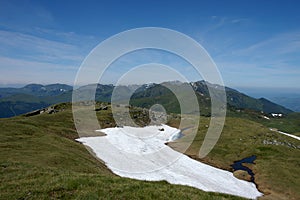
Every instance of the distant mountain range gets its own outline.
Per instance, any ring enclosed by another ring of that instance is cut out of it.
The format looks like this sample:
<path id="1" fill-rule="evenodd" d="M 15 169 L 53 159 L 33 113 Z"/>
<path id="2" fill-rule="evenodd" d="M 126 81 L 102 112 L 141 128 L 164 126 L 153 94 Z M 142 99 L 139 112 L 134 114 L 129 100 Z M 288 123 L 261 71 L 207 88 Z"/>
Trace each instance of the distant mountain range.
<path id="1" fill-rule="evenodd" d="M 72 86 L 61 84 L 42 85 L 38 84 L 31 84 L 21 88 L 0 88 L 0 118 L 10 117 L 26 113 L 34 110 L 43 108 L 56 103 L 69 102 L 72 100 Z M 160 84 L 145 84 L 143 85 L 119 86 L 118 91 L 122 91 L 125 94 L 135 91 L 131 97 L 130 104 L 137 106 L 149 108 L 154 104 L 158 103 L 163 105 L 168 112 L 180 113 L 180 107 L 178 101 L 173 93 L 166 87 Z M 265 113 L 280 113 L 287 114 L 293 112 L 293 111 L 270 101 L 264 98 L 256 99 L 251 97 L 231 88 L 226 87 L 227 103 L 230 109 L 247 109 L 257 111 L 261 111 Z M 188 83 L 182 83 L 177 81 L 164 83 L 166 85 L 171 85 L 178 88 L 182 87 L 186 84 L 190 84 L 197 95 L 200 107 L 200 111 L 202 115 L 209 115 L 211 102 L 209 93 L 209 89 L 214 90 L 218 89 L 218 85 L 211 84 L 204 81 L 200 81 Z M 112 85 L 104 85 L 98 84 L 96 85 L 86 85 L 78 89 L 84 94 L 84 92 L 89 92 L 96 87 L 96 94 L 95 96 L 97 101 L 110 102 L 113 90 L 116 88 Z"/>
<path id="2" fill-rule="evenodd" d="M 71 101 L 72 91 L 72 86 L 61 84 L 42 85 L 38 84 L 31 84 L 21 88 L 0 88 L 0 118 L 3 118 L 15 116 L 29 112 L 34 110 L 43 108 L 53 104 Z"/>
<path id="3" fill-rule="evenodd" d="M 272 88 L 268 87 L 268 88 L 261 87 L 261 88 L 242 87 L 238 89 L 243 92 L 252 97 L 257 98 L 263 97 L 268 99 L 275 103 L 283 106 L 296 112 L 300 112 L 300 92 L 299 88 Z"/>
<path id="4" fill-rule="evenodd" d="M 41 97 L 46 96 L 56 96 L 64 93 L 64 92 L 72 90 L 72 86 L 67 85 L 63 84 L 54 84 L 46 85 L 34 84 L 30 84 L 20 88 L 0 88 L 0 98 L 8 97 L 17 94 L 24 94 Z"/>
<path id="5" fill-rule="evenodd" d="M 269 99 L 278 104 L 285 106 L 287 108 L 297 112 L 300 112 L 300 96 L 298 95 L 299 96 L 287 97 L 282 97 L 284 96 L 278 97 L 270 97 Z"/>
<path id="6" fill-rule="evenodd" d="M 274 103 L 264 98 L 255 99 L 238 91 L 228 87 L 225 87 L 226 94 L 228 107 L 235 110 L 240 109 L 247 109 L 257 111 L 261 111 L 267 114 L 272 113 L 278 113 L 287 114 L 293 112 L 293 111 L 282 106 Z M 180 112 L 180 108 L 177 100 L 172 92 L 166 88 L 159 84 L 154 84 L 153 86 L 141 91 L 135 93 L 132 97 L 131 101 L 133 105 L 148 108 L 156 102 L 161 104 L 165 107 L 167 111 L 178 113 Z M 189 83 L 193 88 L 197 95 L 200 107 L 200 111 L 202 115 L 209 115 L 211 102 L 209 91 L 216 91 L 221 86 L 216 85 L 203 81 Z M 176 86 L 179 87 L 183 85 L 177 83 Z"/>

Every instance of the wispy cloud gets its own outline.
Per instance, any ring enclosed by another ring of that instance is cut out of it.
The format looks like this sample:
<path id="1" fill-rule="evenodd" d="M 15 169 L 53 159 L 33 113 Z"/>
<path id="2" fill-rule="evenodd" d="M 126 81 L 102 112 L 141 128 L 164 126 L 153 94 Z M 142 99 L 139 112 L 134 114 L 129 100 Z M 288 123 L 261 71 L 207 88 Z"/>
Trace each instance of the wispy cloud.
<path id="1" fill-rule="evenodd" d="M 262 85 L 270 87 L 274 85 L 280 85 L 286 87 L 299 87 L 300 67 L 299 69 L 300 61 L 300 50 L 300 32 L 290 32 L 288 33 L 279 34 L 267 39 L 248 46 L 244 48 L 236 49 L 230 52 L 224 52 L 224 54 L 217 57 L 217 63 L 221 70 L 223 75 L 225 75 L 230 84 L 235 86 L 239 84 L 238 78 L 241 84 L 245 84 L 245 86 L 255 86 Z M 231 80 L 229 77 L 235 77 L 235 80 Z"/>
<path id="2" fill-rule="evenodd" d="M 20 33 L 16 32 L 6 31 L 0 31 L 0 55 L 8 55 L 13 56 L 17 58 L 24 58 L 37 61 L 51 62 L 53 63 L 62 62 L 66 62 L 79 63 L 84 58 L 83 51 L 80 47 L 75 45 L 46 39 L 27 34 Z"/>
<path id="3" fill-rule="evenodd" d="M 211 55 L 215 57 L 224 55 L 226 52 L 226 54 L 237 48 L 244 47 L 245 43 L 247 43 L 253 39 L 250 37 L 246 37 L 247 33 L 250 32 L 253 27 L 252 20 L 248 18 L 230 17 L 213 16 L 207 20 L 206 25 L 200 27 L 197 31 L 194 37 L 204 46 Z"/>
<path id="4" fill-rule="evenodd" d="M 4 57 L 0 57 L 1 68 L 0 69 L 0 84 L 24 84 L 33 82 L 38 83 L 48 83 L 61 82 L 71 84 L 74 82 L 74 78 L 76 74 L 78 67 L 73 65 L 68 65 L 49 63 L 45 62 L 31 61 L 20 59 Z"/>
<path id="5" fill-rule="evenodd" d="M 0 82 L 5 83 L 22 83 L 31 82 L 50 83 L 55 82 L 72 83 L 78 68 L 85 57 L 89 52 L 99 41 L 92 36 L 79 34 L 78 33 L 60 29 L 59 23 L 50 10 L 43 6 L 38 2 L 33 3 L 11 0 L 13 1 L 0 1 Z"/>
<path id="6" fill-rule="evenodd" d="M 51 31 L 46 33 L 45 38 L 29 34 L 17 32 L 0 30 L 0 80 L 1 84 L 24 83 L 32 82 L 47 83 L 59 82 L 72 84 L 78 69 L 82 61 L 92 48 L 92 44 L 97 42 L 94 38 L 86 36 L 81 36 L 74 33 L 67 33 Z M 50 39 L 46 39 L 47 35 Z M 56 40 L 52 39 L 56 37 Z"/>
<path id="7" fill-rule="evenodd" d="M 276 55 L 284 55 L 290 53 L 296 52 L 300 52 L 300 31 L 296 32 L 292 32 L 280 34 L 266 40 L 262 41 L 261 41 L 246 48 L 235 51 L 234 53 L 238 55 L 244 55 L 255 54 L 258 56 L 259 54 Z"/>

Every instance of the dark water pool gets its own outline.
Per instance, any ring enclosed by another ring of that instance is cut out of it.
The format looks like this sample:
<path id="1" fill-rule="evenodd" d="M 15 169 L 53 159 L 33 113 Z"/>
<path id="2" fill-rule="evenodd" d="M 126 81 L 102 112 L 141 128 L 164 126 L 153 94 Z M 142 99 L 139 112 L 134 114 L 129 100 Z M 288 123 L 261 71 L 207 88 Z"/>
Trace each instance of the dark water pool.
<path id="1" fill-rule="evenodd" d="M 247 172 L 251 177 L 251 182 L 254 182 L 254 172 L 253 174 L 252 170 L 245 166 L 243 166 L 243 163 L 249 163 L 253 164 L 255 160 L 257 157 L 255 155 L 251 155 L 253 156 L 247 157 L 245 158 L 234 162 L 231 166 L 234 170 L 234 171 L 238 170 L 242 170 Z"/>

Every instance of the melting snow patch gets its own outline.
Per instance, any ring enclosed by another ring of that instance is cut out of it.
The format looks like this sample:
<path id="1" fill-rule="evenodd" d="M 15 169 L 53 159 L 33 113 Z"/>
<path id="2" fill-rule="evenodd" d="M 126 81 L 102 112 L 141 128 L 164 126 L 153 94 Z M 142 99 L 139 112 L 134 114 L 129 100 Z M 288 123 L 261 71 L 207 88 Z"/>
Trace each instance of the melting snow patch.
<path id="1" fill-rule="evenodd" d="M 194 160 L 185 155 L 170 148 L 165 143 L 176 138 L 181 134 L 180 130 L 164 125 L 159 126 L 149 126 L 142 128 L 133 127 L 113 128 L 109 128 L 101 130 L 107 136 L 95 137 L 83 137 L 76 140 L 93 149 L 97 157 L 104 161 L 108 167 L 117 175 L 140 180 L 155 181 L 165 180 L 172 184 L 188 185 L 206 191 L 225 193 L 252 199 L 264 195 L 257 190 L 255 184 L 235 178 L 231 172 L 225 171 Z"/>
<path id="2" fill-rule="evenodd" d="M 270 118 L 266 116 L 263 116 L 264 119 L 270 120 Z"/>
<path id="3" fill-rule="evenodd" d="M 279 131 L 276 129 L 274 129 L 270 128 L 271 131 L 274 131 L 279 133 L 290 137 L 295 139 L 300 140 L 300 137 L 299 137 L 295 135 L 290 134 L 280 131 Z"/>

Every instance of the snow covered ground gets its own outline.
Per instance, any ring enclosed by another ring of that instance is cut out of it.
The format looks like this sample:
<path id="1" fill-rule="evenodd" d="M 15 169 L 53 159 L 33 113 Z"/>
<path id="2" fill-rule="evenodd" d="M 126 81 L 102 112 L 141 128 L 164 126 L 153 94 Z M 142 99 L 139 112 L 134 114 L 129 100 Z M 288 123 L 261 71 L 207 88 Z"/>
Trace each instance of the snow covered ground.
<path id="1" fill-rule="evenodd" d="M 275 131 L 281 134 L 291 137 L 295 139 L 300 140 L 300 137 L 290 134 L 280 131 L 279 131 L 275 129 L 270 128 L 271 131 Z"/>
<path id="2" fill-rule="evenodd" d="M 165 180 L 172 184 L 188 185 L 202 190 L 230 194 L 247 198 L 254 199 L 263 195 L 257 189 L 255 184 L 235 178 L 231 172 L 225 171 L 194 160 L 183 154 L 173 150 L 164 143 L 176 138 L 180 134 L 180 130 L 164 125 L 159 126 L 148 126 L 143 128 L 137 127 L 110 128 L 99 130 L 107 135 L 100 137 L 83 137 L 76 140 L 91 148 L 99 158 L 105 162 L 107 166 L 116 174 L 120 176 L 141 180 L 156 181 Z"/>

